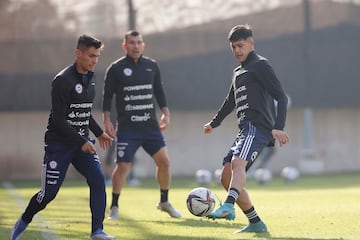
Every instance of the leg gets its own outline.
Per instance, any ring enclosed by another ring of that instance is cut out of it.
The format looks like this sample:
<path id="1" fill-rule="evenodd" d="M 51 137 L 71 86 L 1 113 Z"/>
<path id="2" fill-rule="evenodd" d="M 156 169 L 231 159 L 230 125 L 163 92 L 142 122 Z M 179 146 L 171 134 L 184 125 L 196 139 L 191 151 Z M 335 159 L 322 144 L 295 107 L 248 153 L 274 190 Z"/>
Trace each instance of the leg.
<path id="1" fill-rule="evenodd" d="M 234 203 L 236 202 L 248 218 L 250 222 L 249 226 L 241 231 L 245 232 L 260 232 L 267 231 L 265 224 L 261 221 L 252 205 L 249 195 L 245 189 L 246 179 L 246 172 L 255 160 L 259 152 L 261 152 L 262 148 L 268 144 L 269 140 L 259 131 L 257 131 L 256 127 L 250 123 L 242 129 L 239 133 L 227 156 L 224 159 L 221 183 L 228 192 L 228 195 L 223 205 L 208 216 L 211 218 L 224 218 L 232 221 L 235 217 Z M 230 157 L 232 154 L 231 163 L 230 162 Z"/>
<path id="2" fill-rule="evenodd" d="M 114 158 L 115 148 L 115 141 L 113 141 L 113 143 L 108 149 L 105 156 L 105 159 L 103 168 L 105 176 L 106 182 L 111 181 L 111 176 L 113 169 Z"/>
<path id="3" fill-rule="evenodd" d="M 13 240 L 19 239 L 22 233 L 26 228 L 36 214 L 45 208 L 56 196 L 62 184 L 64 179 L 73 154 L 75 150 L 73 147 L 69 147 L 57 145 L 48 145 L 45 149 L 45 154 L 42 167 L 41 183 L 41 187 L 40 191 L 33 196 L 30 201 L 24 212 L 20 217 L 15 225 L 11 231 L 10 239 Z"/>
<path id="4" fill-rule="evenodd" d="M 168 193 L 170 186 L 171 179 L 170 168 L 169 160 L 166 147 L 164 146 L 156 153 L 151 157 L 155 160 L 156 168 L 156 178 L 159 184 L 161 196 L 160 201 L 157 207 L 160 210 L 166 212 L 172 217 L 177 218 L 181 217 L 181 215 L 171 204 L 168 200 Z"/>
<path id="5" fill-rule="evenodd" d="M 119 209 L 118 202 L 122 189 L 126 182 L 126 177 L 127 173 L 131 167 L 131 163 L 127 162 L 118 162 L 115 167 L 113 171 L 112 178 L 112 198 L 109 213 L 108 219 L 115 220 L 119 219 Z"/>
<path id="6" fill-rule="evenodd" d="M 118 206 L 118 200 L 121 193 L 122 189 L 126 182 L 127 173 L 131 167 L 134 156 L 141 143 L 141 137 L 138 132 L 130 131 L 118 131 L 117 135 L 116 150 L 116 165 L 113 171 L 112 176 L 112 199 L 110 209 L 109 218 L 114 220 L 119 219 Z"/>
<path id="7" fill-rule="evenodd" d="M 169 160 L 166 147 L 162 147 L 159 151 L 152 156 L 155 162 L 156 166 L 156 178 L 159 184 L 161 190 L 162 189 L 169 189 L 170 185 L 170 167 Z"/>
<path id="8" fill-rule="evenodd" d="M 120 195 L 122 189 L 126 182 L 126 177 L 128 172 L 131 167 L 131 163 L 127 162 L 117 162 L 112 174 L 112 192 Z"/>
<path id="9" fill-rule="evenodd" d="M 221 183 L 225 190 L 228 191 L 230 184 L 232 173 L 231 167 L 231 163 L 228 162 L 224 164 L 221 177 Z M 241 192 L 238 199 L 236 201 L 237 205 L 243 210 L 241 211 L 245 211 L 251 208 L 252 206 L 249 196 L 245 188 L 244 188 L 240 190 Z"/>
<path id="10" fill-rule="evenodd" d="M 105 179 L 102 171 L 102 167 L 99 160 L 99 157 L 96 155 L 85 153 L 79 150 L 77 156 L 73 161 L 72 164 L 81 175 L 85 177 L 90 190 L 90 208 L 92 216 L 92 227 L 91 231 L 92 233 L 99 229 L 103 230 L 103 223 L 106 204 Z"/>

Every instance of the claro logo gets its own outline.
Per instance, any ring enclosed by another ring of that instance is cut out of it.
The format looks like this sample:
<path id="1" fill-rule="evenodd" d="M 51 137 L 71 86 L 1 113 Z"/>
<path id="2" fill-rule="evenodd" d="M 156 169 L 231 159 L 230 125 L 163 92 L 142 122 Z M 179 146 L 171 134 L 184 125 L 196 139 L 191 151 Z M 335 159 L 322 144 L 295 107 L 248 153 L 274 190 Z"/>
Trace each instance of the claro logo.
<path id="1" fill-rule="evenodd" d="M 134 122 L 143 122 L 148 121 L 151 117 L 149 113 L 146 113 L 142 116 L 136 115 L 132 115 L 131 117 L 131 121 Z"/>

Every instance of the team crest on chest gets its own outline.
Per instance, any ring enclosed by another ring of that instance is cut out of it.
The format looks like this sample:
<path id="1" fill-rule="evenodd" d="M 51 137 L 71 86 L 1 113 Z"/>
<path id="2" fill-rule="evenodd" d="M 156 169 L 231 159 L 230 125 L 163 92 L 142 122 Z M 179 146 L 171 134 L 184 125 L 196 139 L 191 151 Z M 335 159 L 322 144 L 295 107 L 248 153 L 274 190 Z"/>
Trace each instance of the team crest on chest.
<path id="1" fill-rule="evenodd" d="M 132 74 L 132 69 L 128 68 L 125 68 L 123 71 L 123 73 L 127 76 L 131 76 Z"/>
<path id="2" fill-rule="evenodd" d="M 83 90 L 83 86 L 81 84 L 77 84 L 76 83 L 75 90 L 78 94 L 81 94 Z"/>

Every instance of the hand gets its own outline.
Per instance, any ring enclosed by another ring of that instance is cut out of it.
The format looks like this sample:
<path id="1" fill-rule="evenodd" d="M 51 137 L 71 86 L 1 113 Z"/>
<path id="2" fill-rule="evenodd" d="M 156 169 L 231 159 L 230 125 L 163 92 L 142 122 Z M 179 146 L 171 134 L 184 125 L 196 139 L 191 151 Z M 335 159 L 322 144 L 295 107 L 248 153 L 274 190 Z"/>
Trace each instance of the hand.
<path id="1" fill-rule="evenodd" d="M 159 127 L 161 131 L 164 131 L 166 129 L 170 122 L 170 116 L 165 114 L 162 114 L 162 115 L 159 122 Z"/>
<path id="2" fill-rule="evenodd" d="M 104 124 L 105 132 L 109 137 L 114 138 L 116 137 L 116 132 L 114 127 L 111 121 L 104 121 Z"/>
<path id="3" fill-rule="evenodd" d="M 95 154 L 97 154 L 96 150 L 93 144 L 89 141 L 86 142 L 86 143 L 82 145 L 81 150 L 86 153 Z"/>
<path id="4" fill-rule="evenodd" d="M 289 142 L 290 140 L 288 134 L 284 131 L 276 129 L 273 129 L 272 132 L 272 136 L 279 141 L 280 145 L 281 146 Z"/>
<path id="5" fill-rule="evenodd" d="M 209 134 L 213 131 L 213 127 L 210 125 L 210 122 L 208 123 L 203 126 L 203 130 L 205 134 Z"/>
<path id="6" fill-rule="evenodd" d="M 106 150 L 111 146 L 113 142 L 113 138 L 111 138 L 108 134 L 104 132 L 103 134 L 98 137 L 99 144 L 102 149 Z"/>

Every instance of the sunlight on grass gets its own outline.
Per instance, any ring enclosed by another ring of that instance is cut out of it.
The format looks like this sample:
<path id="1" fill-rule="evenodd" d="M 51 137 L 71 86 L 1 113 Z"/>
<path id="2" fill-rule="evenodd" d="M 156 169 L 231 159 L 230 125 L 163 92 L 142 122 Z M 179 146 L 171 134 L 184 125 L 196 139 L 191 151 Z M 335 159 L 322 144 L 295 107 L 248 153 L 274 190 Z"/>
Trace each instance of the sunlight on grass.
<path id="1" fill-rule="evenodd" d="M 240 210 L 236 209 L 237 219 L 233 221 L 218 220 L 214 221 L 192 216 L 187 210 L 185 200 L 188 192 L 197 185 L 192 178 L 173 178 L 172 188 L 169 193 L 169 197 L 174 206 L 182 213 L 183 217 L 179 219 L 174 219 L 156 209 L 160 195 L 157 184 L 154 179 L 143 179 L 141 187 L 125 187 L 119 201 L 121 219 L 117 221 L 104 220 L 105 231 L 122 239 L 154 239 L 158 240 L 207 239 L 261 239 L 292 240 L 311 239 L 315 240 L 326 239 L 330 240 L 341 239 L 357 239 L 360 234 L 358 224 L 354 221 L 360 219 L 360 206 L 358 202 L 360 198 L 360 177 L 358 173 L 352 174 L 338 174 L 301 177 L 299 181 L 292 184 L 286 184 L 279 178 L 275 177 L 269 185 L 258 185 L 252 179 L 248 180 L 248 188 L 257 211 L 268 226 L 270 233 L 256 234 L 232 234 L 247 224 L 247 220 Z M 43 239 L 42 233 L 53 229 L 61 239 L 89 239 L 91 220 L 88 198 L 89 192 L 85 182 L 81 180 L 66 180 L 56 199 L 41 213 L 43 222 L 30 224 L 22 239 Z M 3 216 L 0 221 L 0 239 L 8 239 L 10 229 L 24 209 L 2 185 L 0 191 L 0 215 Z M 30 198 L 39 188 L 39 181 L 15 181 L 16 190 L 25 205 Z M 220 199 L 225 200 L 226 192 L 215 182 L 208 186 Z M 111 196 L 111 187 L 107 187 L 108 204 Z"/>

